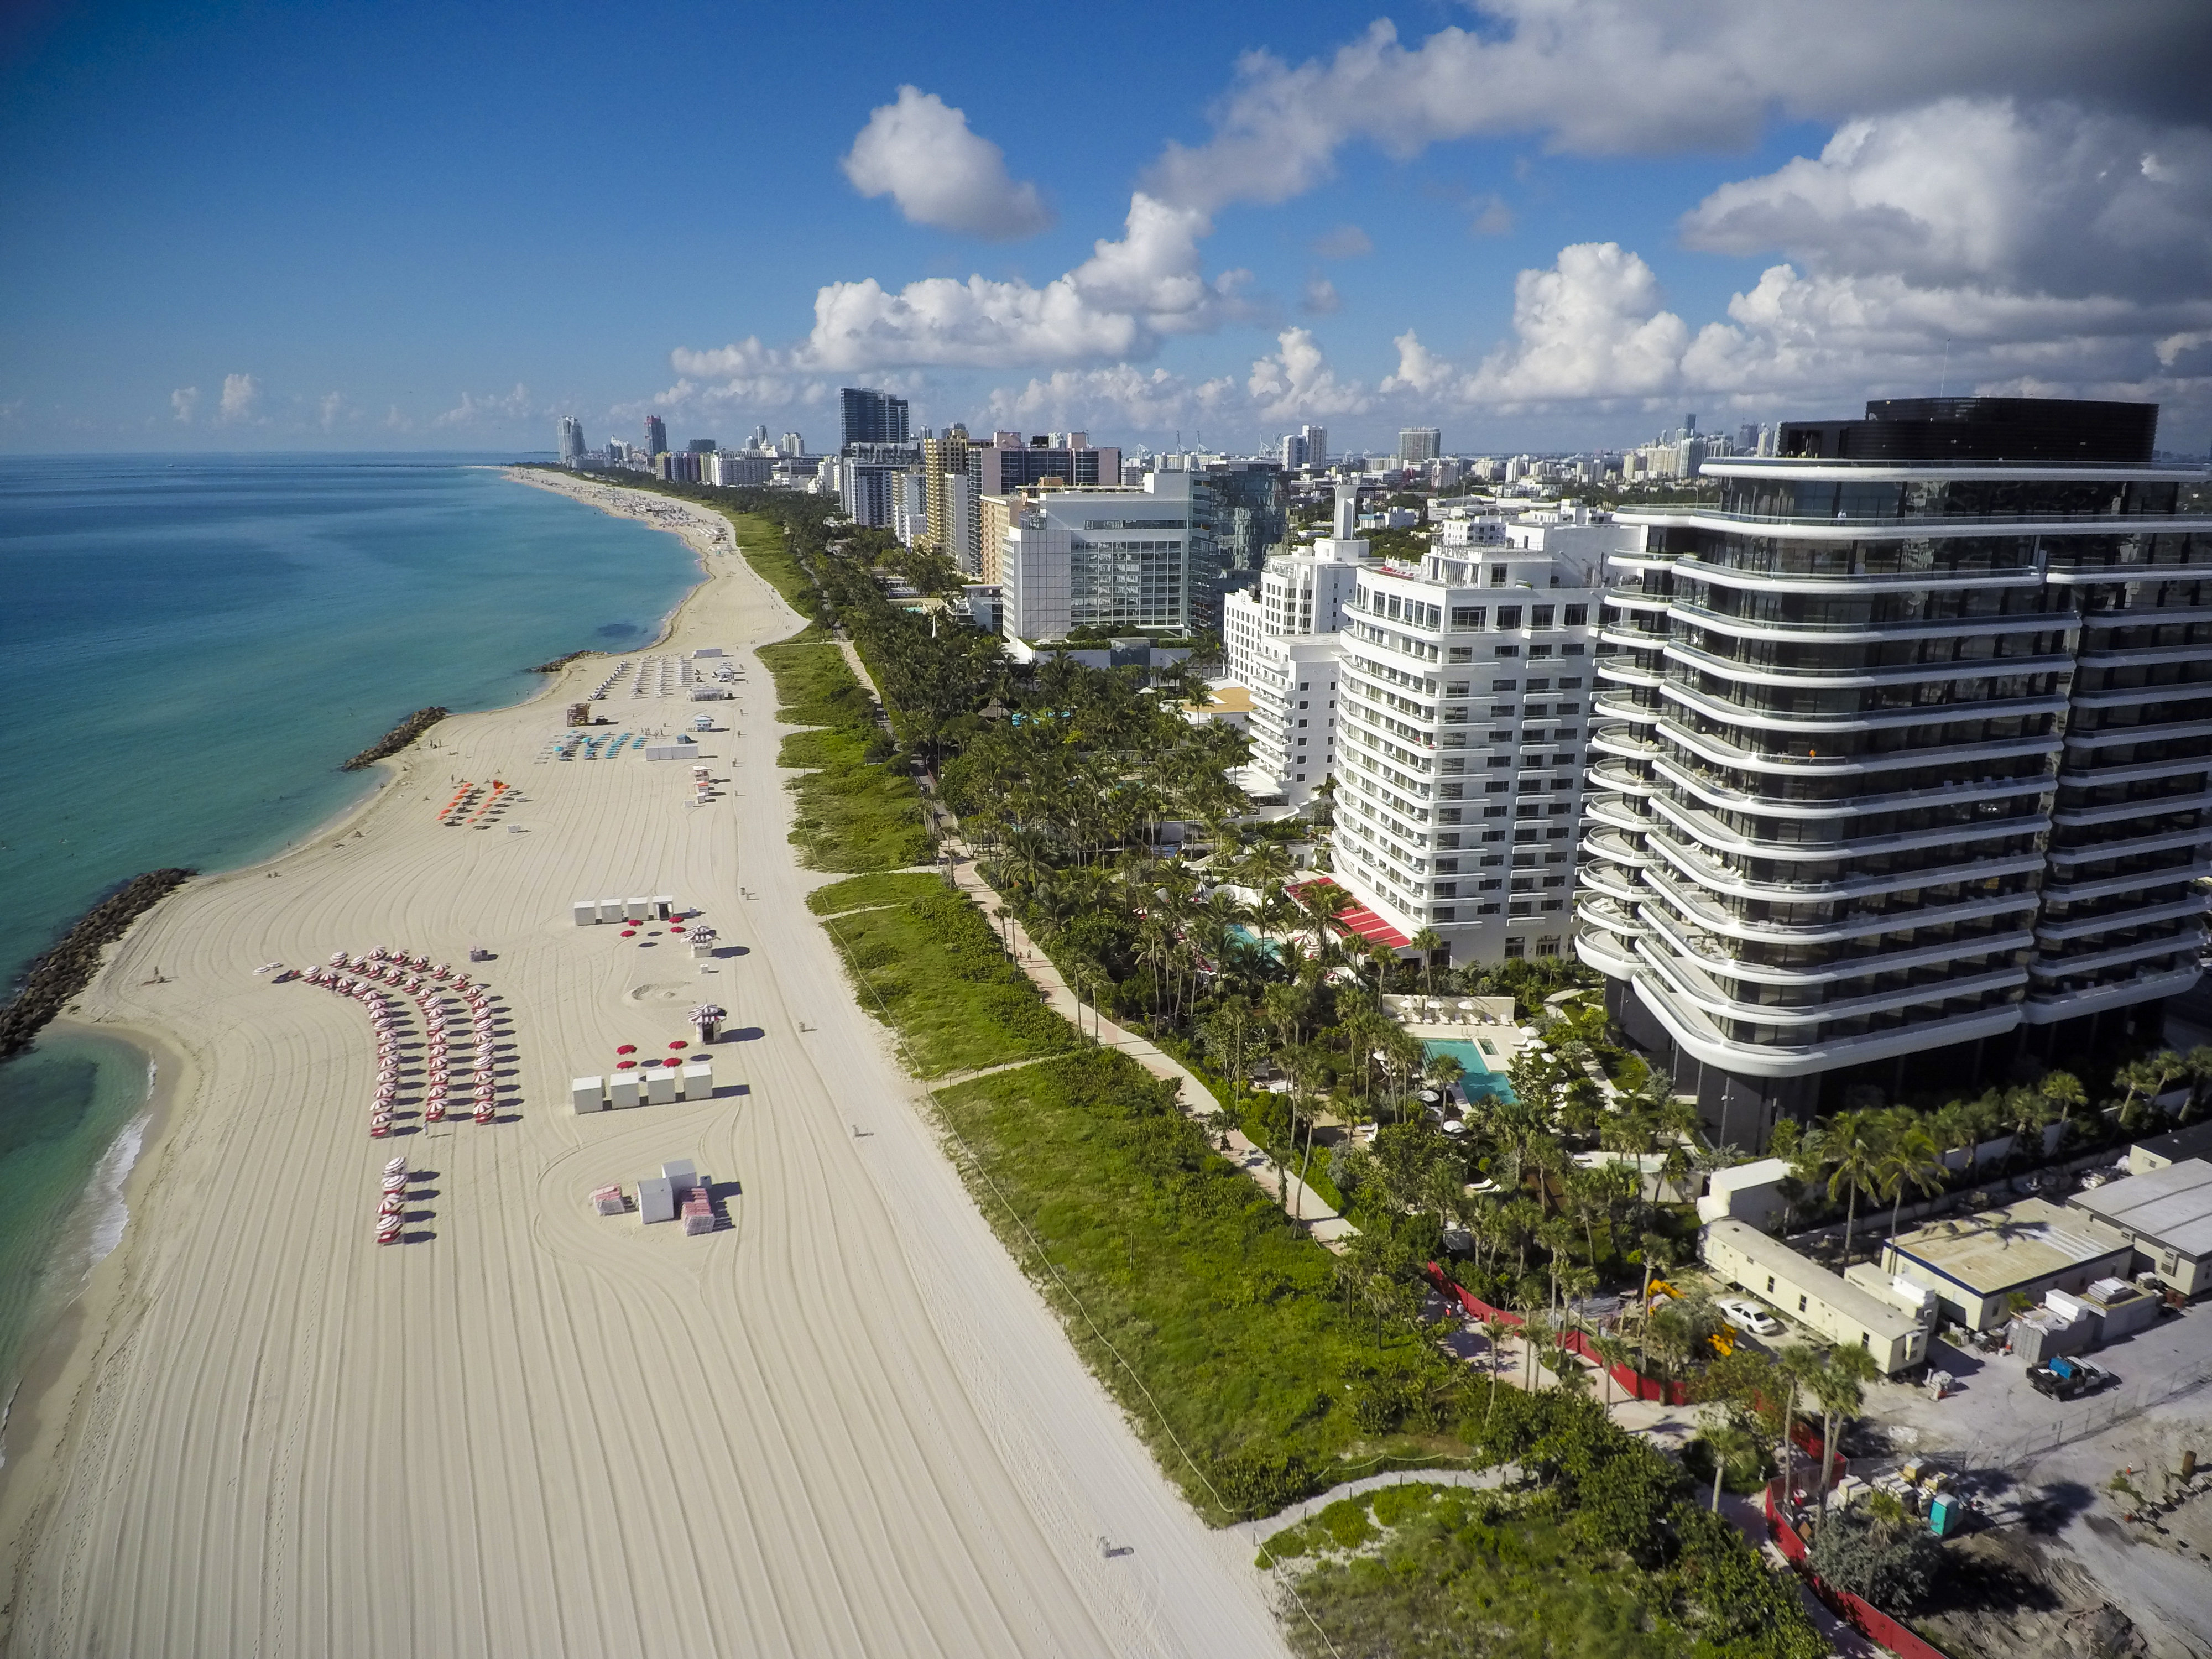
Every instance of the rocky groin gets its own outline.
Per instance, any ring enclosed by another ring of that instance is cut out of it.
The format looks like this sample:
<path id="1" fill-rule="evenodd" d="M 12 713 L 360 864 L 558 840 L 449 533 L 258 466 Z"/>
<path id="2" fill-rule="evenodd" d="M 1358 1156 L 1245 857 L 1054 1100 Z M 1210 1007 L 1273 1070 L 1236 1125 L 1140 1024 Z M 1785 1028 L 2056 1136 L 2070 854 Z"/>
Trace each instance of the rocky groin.
<path id="1" fill-rule="evenodd" d="M 167 868 L 137 875 L 86 913 L 56 945 L 33 962 L 15 994 L 0 1012 L 0 1059 L 14 1055 L 28 1048 L 37 1033 L 88 984 L 99 968 L 103 948 L 122 937 L 134 921 L 198 872 L 185 868 Z"/>
<path id="2" fill-rule="evenodd" d="M 408 716 L 377 742 L 345 762 L 342 769 L 350 770 L 362 769 L 379 760 L 398 752 L 412 743 L 431 726 L 447 716 L 449 711 L 443 707 L 433 706 L 418 710 Z"/>

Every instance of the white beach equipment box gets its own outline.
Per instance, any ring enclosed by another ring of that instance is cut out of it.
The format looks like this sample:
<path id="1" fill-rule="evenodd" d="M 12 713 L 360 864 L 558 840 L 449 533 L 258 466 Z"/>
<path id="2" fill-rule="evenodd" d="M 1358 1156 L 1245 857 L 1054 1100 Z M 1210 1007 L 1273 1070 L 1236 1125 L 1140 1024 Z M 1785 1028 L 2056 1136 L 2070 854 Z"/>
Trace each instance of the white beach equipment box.
<path id="1" fill-rule="evenodd" d="M 674 1220 L 676 1217 L 675 1184 L 664 1176 L 642 1177 L 639 1182 L 639 1211 L 641 1223 L 646 1224 Z"/>
<path id="2" fill-rule="evenodd" d="M 572 1079 L 572 1103 L 575 1113 L 598 1112 L 606 1109 L 604 1079 L 599 1076 L 592 1076 Z"/>
<path id="3" fill-rule="evenodd" d="M 714 1094 L 713 1068 L 709 1061 L 702 1060 L 688 1062 L 682 1069 L 683 1092 L 686 1100 L 694 1101 L 711 1098 Z"/>
<path id="4" fill-rule="evenodd" d="M 610 1080 L 608 1091 L 611 1107 L 617 1109 L 633 1108 L 641 1104 L 641 1087 L 639 1079 L 634 1073 L 615 1076 Z"/>
<path id="5" fill-rule="evenodd" d="M 578 901 L 572 903 L 572 914 L 574 925 L 580 927 L 596 925 L 600 921 L 598 901 Z"/>
<path id="6" fill-rule="evenodd" d="M 602 898 L 598 902 L 599 919 L 603 923 L 617 922 L 623 920 L 623 901 L 618 898 Z"/>
<path id="7" fill-rule="evenodd" d="M 650 1103 L 672 1103 L 677 1097 L 677 1078 L 673 1071 L 665 1067 L 656 1067 L 647 1073 L 647 1094 Z"/>

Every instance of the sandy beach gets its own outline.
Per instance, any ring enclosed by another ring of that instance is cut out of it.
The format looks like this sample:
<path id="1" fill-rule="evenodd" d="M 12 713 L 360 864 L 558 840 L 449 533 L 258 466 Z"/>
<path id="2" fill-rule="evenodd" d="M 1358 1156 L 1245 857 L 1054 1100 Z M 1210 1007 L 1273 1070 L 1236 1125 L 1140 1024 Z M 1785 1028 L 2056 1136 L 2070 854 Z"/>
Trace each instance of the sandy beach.
<path id="1" fill-rule="evenodd" d="M 804 895 L 824 878 L 793 864 L 770 681 L 751 651 L 797 629 L 799 618 L 736 557 L 726 522 L 666 501 L 552 479 L 584 501 L 685 532 L 708 572 L 653 647 L 570 663 L 530 703 L 449 720 L 393 762 L 376 797 L 275 862 L 194 882 L 138 923 L 77 1005 L 81 1021 L 155 1047 L 170 1092 L 127 1188 L 131 1221 L 18 1396 L 0 1480 L 0 1543 L 9 1572 L 0 1649 L 11 1655 L 1275 1655 L 1284 1651 L 1245 1540 L 1208 1532 L 1179 1500 L 969 1200 L 880 1027 L 860 1012 Z M 476 973 L 510 1012 L 501 1122 L 403 1121 L 392 1139 L 368 1136 L 375 1043 L 354 1002 L 254 969 L 398 946 Z M 540 759 L 562 715 L 617 666 L 719 645 L 744 675 L 733 702 L 631 694 L 636 667 L 601 704 L 610 735 L 715 723 L 699 740 L 718 798 L 693 806 L 688 764 L 645 761 L 635 739 L 611 761 Z M 584 1115 L 570 1110 L 570 1078 L 611 1071 L 618 1044 L 665 1054 L 701 1000 L 730 1010 L 711 1098 Z M 683 1158 L 712 1180 L 728 1224 L 705 1237 L 592 1212 L 586 1195 Z M 575 927 L 572 900 L 665 892 L 719 933 L 720 957 L 702 962 L 665 926 Z M 374 1243 L 379 1171 L 398 1152 L 418 1175 L 405 1243 Z M 499 779 L 513 804 L 474 828 L 440 821 L 459 781 Z"/>

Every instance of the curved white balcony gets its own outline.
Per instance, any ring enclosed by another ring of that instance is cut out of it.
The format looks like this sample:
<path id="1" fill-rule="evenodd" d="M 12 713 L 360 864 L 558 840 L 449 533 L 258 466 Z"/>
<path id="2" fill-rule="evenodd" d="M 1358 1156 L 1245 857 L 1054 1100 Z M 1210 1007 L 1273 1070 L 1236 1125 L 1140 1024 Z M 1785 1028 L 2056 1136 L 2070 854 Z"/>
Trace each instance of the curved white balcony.
<path id="1" fill-rule="evenodd" d="M 1636 735 L 1632 727 L 1624 722 L 1595 727 L 1589 741 L 1591 747 L 1605 753 L 1627 758 L 1637 759 L 1651 757 L 1660 753 L 1660 744 L 1654 739 Z"/>
<path id="2" fill-rule="evenodd" d="M 1662 738 L 1699 756 L 1711 764 L 1745 771 L 1827 777 L 1871 776 L 1883 772 L 1923 769 L 1941 762 L 1954 760 L 1962 767 L 1997 759 L 2056 756 L 2066 742 L 2075 741 L 2055 733 L 1996 743 L 1960 743 L 1940 747 L 1855 757 L 1764 753 L 1741 749 L 1662 716 L 1657 729 Z"/>
<path id="3" fill-rule="evenodd" d="M 1630 763 L 1607 757 L 1590 767 L 1588 773 L 1589 779 L 1601 787 L 1626 794 L 1648 796 L 1653 793 L 1659 787 L 1653 780 L 1639 775 Z"/>
<path id="4" fill-rule="evenodd" d="M 2101 862 L 2154 852 L 2212 843 L 2212 825 L 2202 825 L 2189 829 L 2159 832 L 2139 837 L 2100 842 L 2079 847 L 2052 848 L 2047 857 L 2053 865 L 2063 866 Z"/>
<path id="5" fill-rule="evenodd" d="M 1618 904 L 1629 907 L 1637 904 L 1644 896 L 1631 876 L 1620 866 L 1601 860 L 1583 865 L 1577 873 L 1578 884 L 1583 890 L 1603 895 Z"/>
<path id="6" fill-rule="evenodd" d="M 1600 823 L 1632 834 L 1640 834 L 1650 826 L 1649 817 L 1628 805 L 1622 797 L 1604 793 L 1585 796 L 1584 809 L 1586 816 Z"/>
<path id="7" fill-rule="evenodd" d="M 1821 714 L 1767 710 L 1713 698 L 1671 679 L 1661 686 L 1662 696 L 1668 701 L 1705 714 L 1707 718 L 1750 730 L 1803 734 L 1811 738 L 1976 720 L 2059 715 L 2068 710 L 2068 699 L 2063 696 L 1913 707 L 1887 710 Z"/>
<path id="8" fill-rule="evenodd" d="M 2019 915 L 2024 929 L 2038 902 L 2034 891 L 1993 895 L 1956 904 L 1919 908 L 1906 915 L 1887 911 L 1852 911 L 1838 921 L 1820 923 L 1753 921 L 1736 917 L 1698 890 L 1678 886 L 1679 878 L 1663 865 L 1653 864 L 1642 873 L 1646 892 L 1639 896 L 1642 908 L 1649 912 L 1656 903 L 1669 906 L 1706 931 L 1745 940 L 1786 944 L 1823 944 L 1881 934 L 1907 926 L 1933 926 Z"/>
<path id="9" fill-rule="evenodd" d="M 2073 991 L 2033 988 L 2021 1006 L 2021 1023 L 2038 1025 L 2058 1023 L 2140 1003 L 2185 994 L 2196 987 L 2203 971 L 2192 962 L 2184 969 L 2142 974 L 2127 981 Z"/>
<path id="10" fill-rule="evenodd" d="M 2157 939 L 2134 941 L 2103 951 L 2073 956 L 2038 955 L 2028 963 L 2033 973 L 2045 978 L 2062 978 L 2070 975 L 2094 972 L 2118 964 L 2186 951 L 2193 959 L 2202 945 L 2204 930 L 2200 927 L 2185 927 Z"/>
<path id="11" fill-rule="evenodd" d="M 2166 796 L 2118 802 L 2098 806 L 2057 808 L 2052 814 L 2052 823 L 2063 827 L 2085 827 L 2147 816 L 2212 807 L 2212 790 L 2191 795 Z M 2208 763 L 2201 759 L 2196 763 L 2196 769 L 2204 769 Z"/>
<path id="12" fill-rule="evenodd" d="M 1659 719 L 1661 712 L 1658 708 L 1640 704 L 1635 701 L 1633 694 L 1628 691 L 1610 690 L 1598 692 L 1591 701 L 1593 716 L 1613 719 L 1621 719 L 1644 725 L 1652 724 Z"/>
<path id="13" fill-rule="evenodd" d="M 2202 681 L 2094 690 L 2075 690 L 2070 699 L 2075 708 L 2100 709 L 2150 704 L 2196 703 L 2212 700 L 2212 683 Z"/>
<path id="14" fill-rule="evenodd" d="M 2212 769 L 2212 758 L 2203 755 L 2193 757 L 2177 757 L 2130 763 L 2127 766 L 2094 767 L 2086 769 L 2066 769 L 2063 765 L 2055 781 L 2061 785 L 2089 787 L 2118 785 L 2191 773 L 2201 773 Z"/>
<path id="15" fill-rule="evenodd" d="M 1927 805 L 1966 804 L 2050 793 L 2054 781 L 2046 775 L 2028 778 L 1948 782 L 1936 787 L 1876 795 L 1863 794 L 1830 802 L 1782 799 L 1730 788 L 1717 776 L 1691 772 L 1674 757 L 1662 755 L 1655 763 L 1655 772 L 1668 783 L 1717 807 L 1754 811 L 1768 816 L 1808 819 L 1838 818 L 1895 811 L 1907 811 Z"/>
<path id="16" fill-rule="evenodd" d="M 2071 903 L 2084 902 L 2120 892 L 2134 892 L 2147 887 L 2185 883 L 2212 873 L 2212 861 L 2199 860 L 2151 872 L 2130 872 L 2087 883 L 2058 883 L 2046 878 L 2043 892 L 2047 902 Z"/>
<path id="17" fill-rule="evenodd" d="M 1629 979 L 1638 965 L 1632 950 L 1613 937 L 1595 927 L 1576 929 L 1574 943 L 1577 957 L 1584 964 L 1613 979 Z"/>
<path id="18" fill-rule="evenodd" d="M 1781 861 L 1836 861 L 1991 839 L 2041 833 L 2049 828 L 2050 821 L 2044 815 L 1960 824 L 1905 834 L 1818 842 L 1755 841 L 1705 815 L 1686 811 L 1680 804 L 1662 794 L 1652 797 L 1654 816 L 1677 829 L 1705 849 Z"/>
<path id="19" fill-rule="evenodd" d="M 2212 719 L 2178 723 L 2154 722 L 2149 724 L 2094 730 L 2081 729 L 2069 730 L 2065 735 L 2066 746 L 2093 750 L 2134 744 L 2149 741 L 2163 742 L 2212 734 Z"/>
<path id="20" fill-rule="evenodd" d="M 1736 980 L 1777 985 L 1835 983 L 1887 972 L 1944 964 L 1963 957 L 2033 949 L 2034 936 L 2025 927 L 1907 951 L 1864 952 L 1817 964 L 1787 966 L 1748 962 L 1726 948 L 1728 940 L 1703 928 L 1692 929 L 1662 903 L 1638 907 L 1647 931 L 1668 941 L 1682 956 L 1694 961 L 1709 972 L 1720 972 Z"/>
<path id="21" fill-rule="evenodd" d="M 1655 825 L 1644 838 L 1650 853 L 1707 890 L 1736 897 L 1796 904 L 1828 903 L 1936 885 L 1957 884 L 2004 876 L 2040 872 L 2044 855 L 2033 852 L 2001 860 L 1984 859 L 1903 872 L 1829 882 L 1753 881 L 1711 863 L 1702 849 L 1678 842 Z"/>
<path id="22" fill-rule="evenodd" d="M 1717 611 L 1678 598 L 1669 608 L 1670 619 L 1744 638 L 1789 643 L 1862 644 L 1929 636 L 1956 636 L 1963 624 L 1959 618 L 1942 617 L 1920 621 L 1896 621 L 1876 623 L 1766 620 Z M 2080 625 L 2071 610 L 1972 619 L 1976 633 L 1990 635 L 2071 630 Z"/>
<path id="23" fill-rule="evenodd" d="M 1605 829 L 1590 832 L 1578 844 L 1580 848 L 1597 859 L 1633 869 L 1641 869 L 1651 861 L 1647 853 L 1636 848 L 1619 830 Z"/>
<path id="24" fill-rule="evenodd" d="M 1999 678 L 2033 673 L 2061 674 L 2070 670 L 2071 659 L 2063 654 L 2020 658 L 1985 659 L 1949 663 L 1921 663 L 1870 669 L 1779 668 L 1717 656 L 1671 639 L 1663 653 L 1668 660 L 1741 684 L 1806 688 L 1824 691 L 1871 688 L 1920 682 Z"/>
<path id="25" fill-rule="evenodd" d="M 1596 659 L 1595 675 L 1600 680 L 1648 689 L 1656 688 L 1663 680 L 1663 673 L 1656 669 L 1638 667 L 1634 661 L 1618 654 Z"/>
<path id="26" fill-rule="evenodd" d="M 1717 586 L 1766 592 L 1826 597 L 1873 596 L 1905 592 L 1965 592 L 2039 586 L 2044 574 L 2034 566 L 1995 572 L 1950 574 L 1938 568 L 1896 573 L 1818 574 L 1764 572 L 1709 562 L 1686 556 L 1678 559 L 1675 568 L 1678 582 L 1700 581 Z M 1855 535 L 1836 539 L 1859 540 Z"/>

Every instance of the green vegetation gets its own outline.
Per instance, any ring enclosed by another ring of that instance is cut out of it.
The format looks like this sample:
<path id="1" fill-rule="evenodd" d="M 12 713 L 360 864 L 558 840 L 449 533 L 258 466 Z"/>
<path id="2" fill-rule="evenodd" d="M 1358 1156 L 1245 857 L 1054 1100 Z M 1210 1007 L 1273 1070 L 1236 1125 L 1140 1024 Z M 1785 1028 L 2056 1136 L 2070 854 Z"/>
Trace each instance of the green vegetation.
<path id="1" fill-rule="evenodd" d="M 732 510 L 717 506 L 731 521 L 740 550 L 749 564 L 775 587 L 786 600 L 803 614 L 811 613 L 813 603 L 813 588 L 792 548 L 783 524 L 760 513 Z"/>
<path id="2" fill-rule="evenodd" d="M 1303 1655 L 1389 1655 L 1395 1659 L 1486 1654 L 1534 1654 L 1632 1659 L 1693 1653 L 1716 1659 L 1816 1659 L 1827 1650 L 1807 1619 L 1793 1577 L 1769 1571 L 1729 1526 L 1692 1504 L 1677 1470 L 1648 1445 L 1612 1425 L 1591 1401 L 1550 1393 L 1505 1401 L 1481 1437 L 1485 1453 L 1522 1471 L 1516 1488 L 1478 1491 L 1418 1483 L 1341 1500 L 1266 1540 L 1260 1565 L 1280 1565 L 1296 1597 L 1284 1616 L 1293 1649 Z"/>
<path id="3" fill-rule="evenodd" d="M 942 890 L 942 883 L 935 875 L 918 872 L 867 874 L 834 883 L 815 890 L 807 899 L 808 908 L 817 916 L 835 916 L 851 911 L 904 902 Z"/>
<path id="4" fill-rule="evenodd" d="M 835 643 L 802 637 L 763 647 L 759 654 L 776 682 L 781 720 L 817 727 L 787 737 L 778 759 L 786 768 L 811 768 L 787 783 L 798 798 L 792 838 L 810 867 L 838 872 L 891 871 L 926 862 L 933 854 L 912 781 L 878 763 L 888 744 L 874 721 L 872 702 Z"/>
<path id="5" fill-rule="evenodd" d="M 1414 1319 L 1406 1282 L 1358 1271 L 1309 1240 L 1251 1181 L 1212 1150 L 1200 1127 L 1177 1109 L 1172 1091 L 1120 1053 L 1095 1050 L 971 1081 L 936 1096 L 945 1121 L 975 1161 L 965 1167 L 984 1212 L 1066 1316 L 1073 1339 L 1199 1510 L 1216 1522 L 1261 1512 L 1386 1463 L 1457 1459 L 1468 1454 L 1456 1425 L 1482 1402 L 1468 1369 L 1442 1354 Z"/>
<path id="6" fill-rule="evenodd" d="M 916 1071 L 927 1078 L 1065 1051 L 1079 1042 L 1073 1027 L 1046 1006 L 1033 983 L 1007 958 L 991 925 L 967 898 L 927 876 L 861 878 L 863 882 L 915 881 L 922 890 L 824 921 L 861 993 L 861 1006 L 896 1026 Z"/>

